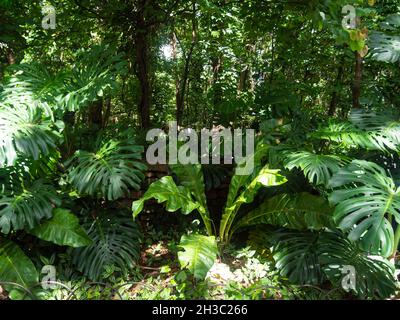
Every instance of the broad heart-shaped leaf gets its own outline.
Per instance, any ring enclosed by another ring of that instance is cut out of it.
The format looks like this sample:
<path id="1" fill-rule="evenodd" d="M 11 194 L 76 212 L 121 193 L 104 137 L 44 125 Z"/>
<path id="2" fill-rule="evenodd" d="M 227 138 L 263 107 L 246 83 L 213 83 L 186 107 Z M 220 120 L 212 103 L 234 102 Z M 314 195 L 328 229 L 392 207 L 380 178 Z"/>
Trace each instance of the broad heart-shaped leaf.
<path id="1" fill-rule="evenodd" d="M 166 202 L 166 210 L 169 212 L 175 212 L 181 210 L 183 214 L 188 214 L 199 207 L 199 203 L 194 201 L 191 196 L 190 190 L 185 187 L 181 186 L 177 186 L 171 176 L 166 176 L 157 181 L 152 183 L 142 198 L 138 200 L 133 202 L 132 207 L 133 215 L 134 219 L 143 209 L 145 201 L 152 199 L 156 199 L 158 203 Z"/>
<path id="2" fill-rule="evenodd" d="M 7 234 L 12 230 L 32 229 L 40 223 L 42 219 L 51 218 L 54 205 L 58 206 L 61 202 L 55 189 L 51 184 L 41 180 L 36 180 L 29 186 L 15 194 L 0 196 L 0 231 Z"/>
<path id="3" fill-rule="evenodd" d="M 194 197 L 199 204 L 197 209 L 201 216 L 206 227 L 207 233 L 212 236 L 212 226 L 210 216 L 207 205 L 205 190 L 204 179 L 201 164 L 194 164 L 182 165 L 178 165 L 172 165 L 171 168 L 178 178 L 180 184 L 188 189 Z"/>
<path id="4" fill-rule="evenodd" d="M 396 284 L 394 276 L 394 268 L 389 261 L 381 257 L 369 256 L 354 243 L 350 241 L 340 232 L 325 231 L 321 232 L 303 232 L 287 231 L 280 229 L 271 234 L 266 238 L 255 239 L 258 247 L 263 242 L 269 246 L 272 239 L 276 243 L 272 245 L 273 256 L 276 262 L 276 266 L 282 276 L 286 277 L 292 282 L 298 284 L 321 284 L 327 279 L 340 288 L 346 276 L 350 280 L 354 279 L 356 293 L 363 298 L 387 298 L 395 292 Z"/>
<path id="5" fill-rule="evenodd" d="M 396 289 L 396 282 L 394 276 L 395 267 L 387 260 L 378 256 L 369 256 L 363 252 L 353 243 L 338 233 L 329 232 L 325 232 L 320 235 L 318 248 L 320 265 L 329 280 L 336 285 L 341 286 L 345 276 L 350 277 L 354 276 L 355 284 L 353 290 L 357 293 L 360 298 L 377 298 L 382 299 L 387 298 L 394 294 Z"/>
<path id="6" fill-rule="evenodd" d="M 392 151 L 398 151 L 399 147 L 399 135 L 400 131 L 396 125 L 389 128 L 380 128 L 377 130 L 372 130 L 362 129 L 357 125 L 348 122 L 338 123 L 331 122 L 329 125 L 316 131 L 311 134 L 311 137 L 319 139 L 332 141 L 347 149 L 350 148 L 359 148 L 367 150 L 377 150 L 385 152 Z"/>
<path id="7" fill-rule="evenodd" d="M 206 236 L 195 234 L 188 235 L 183 235 L 180 242 L 180 246 L 185 250 L 178 253 L 178 257 L 180 262 L 181 268 L 185 268 L 189 269 L 196 279 L 203 280 L 213 265 L 217 257 L 218 249 L 215 237 L 211 236 Z"/>
<path id="8" fill-rule="evenodd" d="M 57 131 L 52 128 L 53 122 L 44 119 L 42 110 L 38 107 L 21 105 L 5 106 L 0 104 L 0 167 L 7 166 L 13 166 L 19 153 L 27 157 L 32 157 L 35 161 L 42 155 L 46 155 L 56 146 Z"/>
<path id="9" fill-rule="evenodd" d="M 385 33 L 375 31 L 371 34 L 369 38 L 370 42 L 370 46 L 372 50 L 372 57 L 376 60 L 385 62 L 394 63 L 400 60 L 400 37 L 398 36 L 385 34 Z"/>
<path id="10" fill-rule="evenodd" d="M 287 182 L 287 179 L 283 176 L 279 174 L 280 170 L 273 170 L 268 168 L 268 164 L 261 169 L 255 177 L 249 184 L 245 186 L 243 190 L 239 195 L 232 203 L 232 200 L 228 200 L 227 204 L 224 211 L 221 221 L 220 230 L 220 236 L 223 241 L 228 241 L 232 235 L 231 231 L 231 227 L 240 208 L 243 203 L 251 203 L 256 195 L 258 190 L 262 187 L 278 186 Z"/>
<path id="11" fill-rule="evenodd" d="M 13 242 L 5 239 L 0 238 L 0 282 L 11 282 L 16 283 L 28 290 L 32 286 L 37 284 L 39 280 L 39 275 L 33 263 L 24 253 L 20 248 L 20 247 Z M 16 286 L 10 285 L 5 288 L 10 291 L 14 290 L 22 293 L 26 293 L 24 290 L 20 289 Z"/>
<path id="12" fill-rule="evenodd" d="M 289 281 L 296 284 L 320 284 L 324 278 L 324 274 L 318 260 L 318 241 L 320 234 L 317 232 L 285 232 L 281 233 L 275 234 L 276 244 L 273 248 L 273 257 L 275 261 L 275 266 L 283 277 L 288 278 Z"/>
<path id="13" fill-rule="evenodd" d="M 317 185 L 327 185 L 332 175 L 337 172 L 343 163 L 343 161 L 340 157 L 333 155 L 319 155 L 304 151 L 289 154 L 285 160 L 285 167 L 290 170 L 294 168 L 298 168 L 302 170 L 310 183 Z"/>
<path id="14" fill-rule="evenodd" d="M 63 246 L 78 247 L 82 247 L 90 245 L 92 242 L 86 233 L 84 229 L 80 226 L 78 218 L 68 210 L 60 208 L 53 210 L 53 217 L 30 231 L 30 233 L 41 239 Z"/>
<path id="15" fill-rule="evenodd" d="M 137 224 L 131 218 L 129 212 L 115 211 L 107 213 L 98 212 L 98 216 L 94 220 L 88 217 L 83 225 L 85 230 L 93 242 L 89 246 L 70 249 L 72 261 L 76 266 L 78 270 L 82 272 L 91 280 L 98 281 L 102 280 L 102 275 L 107 269 L 107 267 L 114 267 L 118 269 L 126 276 L 132 269 L 135 265 L 135 263 L 140 257 L 140 246 L 143 236 Z"/>
<path id="16" fill-rule="evenodd" d="M 125 73 L 127 64 L 123 58 L 123 54 L 115 52 L 112 48 L 102 45 L 91 47 L 90 51 L 83 51 L 78 52 L 78 58 L 69 75 L 69 79 L 63 93 L 58 98 L 58 104 L 62 106 L 64 110 L 75 111 L 81 110 L 89 105 L 91 102 L 96 101 L 107 92 L 114 91 L 118 87 L 117 76 Z"/>
<path id="17" fill-rule="evenodd" d="M 342 230 L 349 233 L 349 239 L 353 241 L 360 241 L 362 248 L 368 252 L 381 255 L 387 257 L 393 252 L 394 238 L 393 228 L 387 218 L 389 215 L 395 218 L 398 224 L 400 221 L 400 190 L 396 188 L 393 179 L 388 176 L 384 169 L 374 163 L 365 161 L 355 160 L 351 164 L 339 170 L 331 179 L 330 186 L 336 188 L 329 198 L 332 203 L 336 205 L 334 217 Z"/>
<path id="18" fill-rule="evenodd" d="M 317 230 L 333 226 L 332 216 L 333 210 L 324 198 L 307 193 L 300 193 L 295 195 L 281 194 L 266 200 L 257 208 L 247 214 L 234 225 L 234 231 L 244 227 L 253 226 L 261 224 L 265 224 L 280 227 L 284 227 L 289 229 L 302 230 L 312 229 Z"/>
<path id="19" fill-rule="evenodd" d="M 138 190 L 141 182 L 144 177 L 143 173 L 147 168 L 141 161 L 141 155 L 144 147 L 135 145 L 131 142 L 125 141 L 116 141 L 112 140 L 105 143 L 94 153 L 79 150 L 69 162 L 69 180 L 80 193 L 96 196 L 104 197 L 109 200 L 116 200 L 127 194 L 130 188 Z"/>

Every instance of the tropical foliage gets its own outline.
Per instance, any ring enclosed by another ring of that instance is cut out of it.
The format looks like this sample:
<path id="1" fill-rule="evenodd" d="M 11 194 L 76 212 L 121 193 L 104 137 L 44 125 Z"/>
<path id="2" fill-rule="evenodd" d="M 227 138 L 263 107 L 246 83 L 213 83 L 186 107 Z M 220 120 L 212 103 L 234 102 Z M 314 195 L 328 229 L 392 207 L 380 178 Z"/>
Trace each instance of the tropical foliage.
<path id="1" fill-rule="evenodd" d="M 41 9 L 51 1 L 0 0 L 0 299 L 78 299 L 115 298 L 130 299 L 258 299 L 303 298 L 395 299 L 399 293 L 398 283 L 400 228 L 400 115 L 399 111 L 400 11 L 398 1 L 336 0 L 291 1 L 169 0 L 97 1 L 61 0 L 54 4 L 55 21 Z M 158 146 L 155 162 L 148 154 Z M 254 149 L 248 136 L 254 132 Z M 208 131 L 213 133 L 209 140 L 203 141 Z M 348 8 L 356 17 L 344 15 Z M 54 277 L 43 275 L 55 269 Z M 233 142 L 224 135 L 233 133 Z"/>

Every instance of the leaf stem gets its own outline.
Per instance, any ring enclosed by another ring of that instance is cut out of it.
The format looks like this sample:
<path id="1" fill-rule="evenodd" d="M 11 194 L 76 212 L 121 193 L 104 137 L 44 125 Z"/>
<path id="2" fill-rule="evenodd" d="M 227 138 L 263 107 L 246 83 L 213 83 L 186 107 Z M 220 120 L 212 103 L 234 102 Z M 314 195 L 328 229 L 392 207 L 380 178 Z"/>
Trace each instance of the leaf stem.
<path id="1" fill-rule="evenodd" d="M 394 244 L 392 253 L 391 257 L 394 259 L 396 255 L 398 246 L 400 241 L 400 225 L 397 225 L 397 227 L 395 233 L 394 240 Z"/>

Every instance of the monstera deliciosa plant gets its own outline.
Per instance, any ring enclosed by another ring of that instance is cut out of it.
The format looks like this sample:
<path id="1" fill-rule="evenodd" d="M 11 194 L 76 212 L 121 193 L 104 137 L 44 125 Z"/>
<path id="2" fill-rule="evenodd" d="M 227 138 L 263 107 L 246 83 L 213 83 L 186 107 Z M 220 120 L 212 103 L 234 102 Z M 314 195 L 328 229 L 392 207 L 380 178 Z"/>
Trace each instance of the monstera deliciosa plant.
<path id="1" fill-rule="evenodd" d="M 93 151 L 79 150 L 63 164 L 68 155 L 62 148 L 71 133 L 65 131 L 64 116 L 66 112 L 84 113 L 89 105 L 117 88 L 116 76 L 124 73 L 126 66 L 120 54 L 112 54 L 109 48 L 100 46 L 80 53 L 73 68 L 56 73 L 38 65 L 18 65 L 0 91 L 0 281 L 13 298 L 30 296 L 32 288 L 38 288 L 39 273 L 24 246 L 18 246 L 20 237 L 32 237 L 70 249 L 77 269 L 95 281 L 109 265 L 116 265 L 123 271 L 130 269 L 137 258 L 141 235 L 136 224 L 117 214 L 112 218 L 99 212 L 94 219 L 90 216 L 83 216 L 73 211 L 75 198 L 90 197 L 95 201 L 110 202 L 126 196 L 130 190 L 139 189 L 146 167 L 141 161 L 143 147 L 125 139 L 114 139 L 101 144 Z M 101 251 L 102 259 L 96 257 Z"/>

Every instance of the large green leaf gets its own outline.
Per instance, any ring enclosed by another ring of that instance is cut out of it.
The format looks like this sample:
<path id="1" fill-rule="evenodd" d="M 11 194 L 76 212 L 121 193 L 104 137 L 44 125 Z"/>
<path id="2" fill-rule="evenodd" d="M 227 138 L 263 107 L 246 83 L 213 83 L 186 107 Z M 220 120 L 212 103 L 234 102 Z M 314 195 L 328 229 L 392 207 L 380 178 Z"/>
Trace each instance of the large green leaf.
<path id="1" fill-rule="evenodd" d="M 215 237 L 211 236 L 206 236 L 195 234 L 188 235 L 183 235 L 180 242 L 180 247 L 184 249 L 184 251 L 178 252 L 178 257 L 182 268 L 186 268 L 189 269 L 196 279 L 203 280 L 213 265 L 217 257 L 218 249 Z"/>
<path id="2" fill-rule="evenodd" d="M 14 73 L 6 82 L 0 95 L 0 101 L 4 101 L 7 105 L 14 106 L 29 105 L 49 108 L 51 109 L 56 107 L 56 97 L 61 94 L 65 88 L 64 82 L 66 77 L 66 72 L 61 72 L 58 74 L 53 74 L 45 64 L 35 63 L 31 63 L 27 64 L 14 65 L 13 68 Z"/>
<path id="3" fill-rule="evenodd" d="M 14 106 L 5 106 L 0 104 L 0 167 L 5 166 L 13 166 L 19 153 L 27 157 L 31 157 L 36 160 L 42 155 L 47 155 L 51 149 L 55 148 L 57 136 L 57 132 L 53 127 L 53 123 L 44 117 L 41 109 L 33 106 L 18 105 Z"/>
<path id="4" fill-rule="evenodd" d="M 343 163 L 343 161 L 340 157 L 333 155 L 319 155 L 304 151 L 299 152 L 290 153 L 285 160 L 285 167 L 290 170 L 297 168 L 301 169 L 304 173 L 310 183 L 317 185 L 327 185 L 332 175 L 337 172 Z"/>
<path id="5" fill-rule="evenodd" d="M 228 207 L 232 206 L 237 197 L 239 192 L 249 183 L 250 183 L 263 167 L 262 162 L 264 158 L 268 157 L 268 151 L 269 147 L 267 145 L 259 144 L 256 149 L 255 153 L 251 154 L 240 163 L 237 166 L 241 168 L 244 168 L 250 164 L 248 163 L 253 163 L 254 169 L 252 173 L 247 175 L 241 174 L 236 174 L 232 177 L 230 185 L 229 190 L 226 206 Z"/>
<path id="6" fill-rule="evenodd" d="M 276 266 L 282 276 L 286 277 L 292 282 L 296 284 L 309 284 L 320 285 L 327 279 L 340 288 L 346 275 L 355 276 L 354 291 L 360 298 L 387 298 L 395 292 L 396 284 L 394 276 L 394 268 L 389 261 L 380 257 L 369 256 L 339 232 L 290 232 L 278 230 L 272 237 L 275 241 L 275 245 L 273 245 L 273 256 L 276 262 Z M 354 274 L 348 274 L 349 270 L 354 272 Z"/>
<path id="7" fill-rule="evenodd" d="M 201 216 L 206 227 L 206 229 L 209 235 L 213 234 L 211 224 L 210 215 L 208 210 L 206 197 L 205 193 L 204 176 L 203 178 L 202 166 L 199 164 L 196 165 L 192 164 L 186 165 L 172 165 L 171 167 L 173 171 L 177 176 L 180 184 L 188 189 L 197 201 L 199 205 L 197 209 Z"/>
<path id="8" fill-rule="evenodd" d="M 53 217 L 30 231 L 30 233 L 44 240 L 49 241 L 62 246 L 79 247 L 89 246 L 92 242 L 86 233 L 84 229 L 80 226 L 78 218 L 68 210 L 64 209 L 55 209 L 53 212 Z"/>
<path id="9" fill-rule="evenodd" d="M 61 72 L 55 73 L 49 68 L 39 63 L 22 64 L 13 66 L 14 73 L 4 86 L 0 96 L 0 100 L 11 106 L 25 105 L 38 106 L 46 106 L 50 109 L 62 109 L 62 111 L 78 111 L 83 109 L 91 103 L 100 99 L 118 87 L 117 77 L 126 73 L 127 67 L 126 61 L 123 58 L 124 55 L 109 47 L 100 45 L 98 46 L 93 46 L 88 50 L 79 50 L 74 64 L 70 69 L 64 68 Z"/>
<path id="10" fill-rule="evenodd" d="M 60 205 L 60 200 L 53 186 L 41 180 L 36 180 L 32 185 L 12 194 L 3 195 L 0 199 L 0 224 L 1 232 L 7 234 L 12 230 L 31 229 L 35 227 L 40 223 L 42 219 L 48 219 L 52 217 L 52 211 L 54 206 Z"/>
<path id="11" fill-rule="evenodd" d="M 132 207 L 133 215 L 134 219 L 143 209 L 145 201 L 152 199 L 156 199 L 158 203 L 162 203 L 166 202 L 166 210 L 169 212 L 175 212 L 181 210 L 183 214 L 188 214 L 199 207 L 199 203 L 193 200 L 191 195 L 190 190 L 185 187 L 176 185 L 172 177 L 166 176 L 157 181 L 152 183 L 142 198 L 138 200 L 133 202 Z"/>
<path id="12" fill-rule="evenodd" d="M 372 51 L 372 57 L 378 61 L 381 61 L 391 63 L 395 63 L 400 60 L 400 36 L 386 34 L 382 32 L 374 31 L 369 38 Z"/>
<path id="13" fill-rule="evenodd" d="M 20 285 L 29 290 L 30 287 L 37 284 L 39 280 L 39 276 L 37 270 L 32 262 L 24 253 L 20 248 L 20 247 L 13 242 L 5 239 L 0 238 L 0 282 L 11 282 L 16 283 Z M 17 286 L 7 285 L 6 288 L 10 291 L 14 290 L 19 291 Z"/>
<path id="14" fill-rule="evenodd" d="M 296 195 L 282 194 L 266 200 L 258 207 L 247 214 L 236 223 L 234 227 L 234 231 L 244 227 L 253 226 L 261 224 L 265 224 L 280 227 L 284 227 L 289 229 L 304 230 L 310 229 L 319 230 L 333 225 L 332 218 L 333 209 L 329 205 L 327 201 L 321 197 L 312 195 L 308 193 L 294 194 Z"/>
<path id="15" fill-rule="evenodd" d="M 64 110 L 77 111 L 87 107 L 90 103 L 98 100 L 102 97 L 117 89 L 118 85 L 117 76 L 125 74 L 127 65 L 125 60 L 123 59 L 123 55 L 108 47 L 102 46 L 94 46 L 88 51 L 80 51 L 76 62 L 72 69 L 68 74 L 65 89 L 57 98 L 58 104 L 62 105 Z"/>
<path id="16" fill-rule="evenodd" d="M 80 193 L 87 194 L 93 196 L 101 196 L 111 200 L 115 200 L 125 196 L 130 188 L 138 190 L 141 182 L 144 177 L 143 171 L 146 170 L 146 166 L 140 162 L 143 147 L 135 145 L 131 143 L 111 140 L 101 146 L 99 150 L 95 153 L 91 153 L 84 151 L 78 151 L 74 157 L 70 160 L 69 167 L 69 177 L 70 181 Z"/>
<path id="17" fill-rule="evenodd" d="M 89 278 L 95 281 L 99 281 L 106 268 L 111 266 L 116 268 L 126 276 L 135 265 L 140 256 L 140 247 L 142 236 L 137 224 L 133 222 L 130 216 L 117 212 L 103 214 L 94 220 L 88 219 L 83 226 L 93 243 L 86 247 L 71 249 L 72 261 L 77 267 L 78 270 L 82 272 Z"/>
<path id="18" fill-rule="evenodd" d="M 369 256 L 355 245 L 345 238 L 335 233 L 328 232 L 321 234 L 319 242 L 319 261 L 328 279 L 337 286 L 341 286 L 345 274 L 345 267 L 354 268 L 355 284 L 354 290 L 360 298 L 372 297 L 382 299 L 387 298 L 394 294 L 396 289 L 396 283 L 394 275 L 394 266 L 387 260 L 378 256 Z"/>
<path id="19" fill-rule="evenodd" d="M 367 150 L 377 150 L 386 152 L 389 151 L 397 151 L 399 147 L 398 135 L 400 131 L 397 127 L 383 128 L 376 130 L 370 130 L 362 129 L 349 122 L 337 123 L 332 122 L 327 126 L 318 130 L 311 135 L 312 137 L 320 139 L 327 140 L 338 143 L 343 147 L 347 149 L 352 148 L 359 148 Z"/>
<path id="20" fill-rule="evenodd" d="M 227 203 L 221 220 L 220 231 L 220 236 L 222 241 L 228 241 L 232 235 L 231 231 L 231 227 L 242 204 L 247 203 L 251 203 L 256 195 L 259 189 L 264 186 L 265 187 L 278 186 L 287 182 L 287 179 L 283 176 L 279 174 L 280 170 L 273 170 L 268 168 L 268 164 L 262 168 L 249 184 L 245 185 L 242 192 L 235 198 L 231 195 Z M 237 194 L 237 188 L 235 187 L 230 189 L 229 193 Z"/>
<path id="21" fill-rule="evenodd" d="M 315 232 L 284 232 L 276 235 L 276 245 L 273 249 L 273 256 L 277 268 L 282 276 L 286 278 L 291 282 L 297 284 L 321 284 L 324 278 L 324 274 L 318 259 L 318 245 L 319 233 Z"/>
<path id="22" fill-rule="evenodd" d="M 339 223 L 339 227 L 344 231 L 349 233 L 349 239 L 353 241 L 361 241 L 362 248 L 368 252 L 382 255 L 386 257 L 393 253 L 394 234 L 392 226 L 387 218 L 390 216 L 395 218 L 398 224 L 400 221 L 400 191 L 396 186 L 392 178 L 388 176 L 384 169 L 374 163 L 365 161 L 355 160 L 350 164 L 343 168 L 336 173 L 331 180 L 330 186 L 337 189 L 332 193 L 329 199 L 336 207 L 334 214 L 335 220 Z"/>

